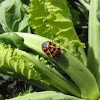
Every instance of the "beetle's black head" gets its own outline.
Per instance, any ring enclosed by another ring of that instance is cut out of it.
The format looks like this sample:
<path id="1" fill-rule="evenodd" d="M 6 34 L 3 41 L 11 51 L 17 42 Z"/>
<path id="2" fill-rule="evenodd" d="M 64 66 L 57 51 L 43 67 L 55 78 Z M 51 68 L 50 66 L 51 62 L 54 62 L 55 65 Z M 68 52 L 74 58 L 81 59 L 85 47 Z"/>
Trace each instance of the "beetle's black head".
<path id="1" fill-rule="evenodd" d="M 48 45 L 47 41 L 42 44 L 42 48 L 46 48 Z"/>

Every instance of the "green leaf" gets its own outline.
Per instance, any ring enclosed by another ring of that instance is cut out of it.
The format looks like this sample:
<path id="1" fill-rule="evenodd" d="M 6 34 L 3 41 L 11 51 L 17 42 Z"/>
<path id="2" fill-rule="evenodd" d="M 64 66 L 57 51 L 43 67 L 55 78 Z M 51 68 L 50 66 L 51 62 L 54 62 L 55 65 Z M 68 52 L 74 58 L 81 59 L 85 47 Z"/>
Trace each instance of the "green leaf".
<path id="1" fill-rule="evenodd" d="M 58 42 L 66 48 L 72 53 L 76 55 L 86 66 L 86 57 L 84 51 L 81 49 L 84 48 L 83 44 L 82 46 L 80 41 L 81 40 L 79 40 L 74 28 L 72 21 L 69 18 L 70 14 L 69 9 L 67 5 L 67 4 L 66 0 L 32 0 L 30 1 L 31 3 L 29 9 L 29 13 L 30 23 L 33 29 L 35 29 L 35 33 L 39 35 L 43 36 Z M 73 43 L 77 43 L 79 45 L 75 46 L 76 44 Z M 71 42 L 75 40 L 77 42 L 75 42 Z"/>
<path id="2" fill-rule="evenodd" d="M 39 81 L 40 81 L 48 85 L 53 85 L 55 88 L 53 89 L 53 88 L 49 88 L 49 86 L 47 87 L 52 90 L 56 90 L 54 89 L 57 88 L 59 90 L 65 93 L 71 93 L 75 95 L 80 97 L 80 92 L 76 85 L 75 85 L 70 81 L 62 76 L 57 70 L 52 67 L 48 66 L 50 65 L 45 64 L 39 60 L 39 56 L 35 54 L 30 54 L 24 51 L 16 49 L 11 48 L 10 46 L 3 43 L 0 43 L 0 53 L 4 55 L 0 56 L 0 72 L 3 73 L 11 75 L 11 76 L 19 78 L 29 82 L 29 84 L 32 79 L 33 84 L 38 85 L 38 84 L 36 84 L 38 80 Z M 39 83 L 40 86 L 42 89 L 41 85 L 42 87 L 41 83 Z M 35 84 L 34 81 L 35 79 L 36 81 L 35 80 Z"/>
<path id="3" fill-rule="evenodd" d="M 24 44 L 24 40 L 23 37 L 21 37 L 15 33 L 14 32 L 10 32 L 7 34 L 1 34 L 0 36 L 0 40 L 1 40 L 7 44 L 10 44 L 12 46 L 10 47 L 18 48 L 23 50 L 27 48 L 26 47 Z"/>
<path id="4" fill-rule="evenodd" d="M 51 89 L 48 85 L 48 87 L 44 84 L 40 82 L 41 79 L 39 73 L 33 68 L 34 64 L 30 63 L 30 61 L 17 54 L 17 51 L 13 49 L 12 49 L 10 45 L 6 45 L 6 44 L 0 42 L 0 53 L 4 54 L 0 57 L 0 73 L 5 74 L 3 75 L 8 75 L 22 80 L 38 87 L 39 87 L 44 90 L 51 90 Z"/>
<path id="5" fill-rule="evenodd" d="M 13 78 L 11 76 L 0 74 L 0 77 L 1 75 L 3 79 L 7 81 L 8 80 L 12 80 Z"/>
<path id="6" fill-rule="evenodd" d="M 7 67 L 11 69 L 13 72 L 13 73 L 16 72 L 20 73 L 29 79 L 33 78 L 32 79 L 40 80 L 41 79 L 39 74 L 34 68 L 34 64 L 33 64 L 29 62 L 31 61 L 27 60 L 21 56 L 18 55 L 15 49 L 14 51 L 10 46 L 11 45 L 5 45 L 7 44 L 0 43 L 0 53 L 4 53 L 3 54 L 0 58 L 0 66 L 1 70 L 4 66 L 5 70 L 5 72 Z"/>
<path id="7" fill-rule="evenodd" d="M 3 96 L 0 94 L 0 100 L 4 100 Z"/>
<path id="8" fill-rule="evenodd" d="M 46 38 L 36 35 L 32 34 L 18 33 L 16 33 L 24 38 L 24 44 L 28 47 L 34 51 L 32 52 L 34 52 L 40 55 L 49 59 L 58 65 L 58 67 L 62 69 L 64 72 L 68 74 L 71 79 L 79 88 L 81 92 L 81 97 L 84 98 L 91 98 L 93 99 L 98 98 L 99 92 L 98 84 L 97 83 L 95 78 L 88 68 L 85 68 L 87 67 L 78 60 L 80 59 L 77 59 L 74 55 L 67 51 L 64 47 L 60 46 L 61 50 L 61 53 L 59 57 L 56 57 L 52 59 L 52 58 L 47 57 L 47 55 L 43 52 L 41 47 L 43 42 L 48 41 L 52 41 L 50 40 L 47 38 Z"/>
<path id="9" fill-rule="evenodd" d="M 28 15 L 24 8 L 23 7 L 23 6 L 20 0 L 6 0 L 0 4 L 0 14 L 3 16 L 0 16 L 0 23 L 2 26 L 4 31 L 7 32 L 15 32 L 13 31 L 17 32 L 19 31 L 20 32 L 30 32 L 30 28 L 28 22 Z"/>
<path id="10" fill-rule="evenodd" d="M 91 0 L 90 6 L 89 19 L 89 36 L 88 34 L 89 40 L 88 38 L 89 41 L 88 42 L 89 46 L 88 51 L 88 66 L 87 64 L 88 67 L 94 75 L 96 79 L 100 89 L 100 23 L 97 16 L 97 9 L 99 8 L 100 4 L 99 5 L 100 1 L 99 3 L 100 0 Z"/>
<path id="11" fill-rule="evenodd" d="M 10 99 L 5 99 L 8 100 L 84 100 L 86 99 L 81 99 L 73 96 L 67 95 L 64 94 L 59 92 L 53 91 L 44 91 L 42 92 L 36 92 L 28 94 L 23 95 L 25 96 L 20 96 Z"/>
<path id="12" fill-rule="evenodd" d="M 30 16 L 29 14 L 30 20 L 31 26 L 32 26 L 36 33 L 45 37 L 47 37 L 51 39 L 52 39 L 52 36 L 54 36 L 53 38 L 61 36 L 61 37 L 65 37 L 69 39 L 69 40 L 78 39 L 73 27 L 73 25 L 70 19 L 69 18 L 69 10 L 67 6 L 67 2 L 64 0 L 60 2 L 60 0 L 59 1 L 55 0 L 47 0 L 49 1 L 43 0 L 31 0 L 30 11 Z"/>
<path id="13" fill-rule="evenodd" d="M 19 54 L 23 54 L 24 57 L 28 59 L 33 63 L 35 64 L 35 69 L 37 69 L 37 70 L 41 76 L 41 79 L 43 76 L 44 80 L 45 80 L 50 83 L 50 84 L 54 86 L 64 93 L 70 93 L 79 97 L 80 97 L 80 92 L 76 85 L 74 84 L 72 83 L 74 82 L 72 82 L 66 78 L 64 78 L 60 73 L 59 74 L 57 70 L 54 70 L 56 69 L 45 65 L 44 64 L 39 62 L 40 61 L 38 61 L 34 59 L 33 61 L 33 57 L 32 57 L 27 53 L 20 51 L 19 52 L 18 50 Z"/>

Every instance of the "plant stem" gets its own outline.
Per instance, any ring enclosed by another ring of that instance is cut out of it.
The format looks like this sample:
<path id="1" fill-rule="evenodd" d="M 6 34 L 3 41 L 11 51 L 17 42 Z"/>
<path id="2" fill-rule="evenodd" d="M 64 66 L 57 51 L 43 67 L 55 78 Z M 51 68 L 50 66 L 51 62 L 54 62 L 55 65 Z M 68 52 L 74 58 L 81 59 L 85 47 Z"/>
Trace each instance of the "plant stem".
<path id="1" fill-rule="evenodd" d="M 87 64 L 88 67 L 94 75 L 96 79 L 100 89 L 100 23 L 97 18 L 97 9 L 99 5 L 98 4 L 99 0 L 91 0 L 90 6 L 89 19 L 89 28 L 88 33 L 89 31 L 88 40 L 89 40 L 88 43 L 89 44 L 88 51 L 88 66 Z"/>
<path id="2" fill-rule="evenodd" d="M 79 0 L 79 1 L 89 12 L 89 4 L 88 4 L 83 0 Z"/>

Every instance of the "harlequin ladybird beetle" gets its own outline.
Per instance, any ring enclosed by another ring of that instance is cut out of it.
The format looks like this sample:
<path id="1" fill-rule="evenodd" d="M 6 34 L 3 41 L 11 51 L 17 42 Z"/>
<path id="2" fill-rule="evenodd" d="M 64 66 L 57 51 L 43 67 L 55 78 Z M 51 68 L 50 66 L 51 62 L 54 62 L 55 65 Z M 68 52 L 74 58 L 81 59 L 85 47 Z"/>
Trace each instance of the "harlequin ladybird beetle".
<path id="1" fill-rule="evenodd" d="M 54 58 L 54 57 L 59 55 L 60 53 L 60 47 L 56 45 L 52 42 L 48 41 L 44 42 L 42 45 L 42 49 L 46 54 L 52 58 Z"/>

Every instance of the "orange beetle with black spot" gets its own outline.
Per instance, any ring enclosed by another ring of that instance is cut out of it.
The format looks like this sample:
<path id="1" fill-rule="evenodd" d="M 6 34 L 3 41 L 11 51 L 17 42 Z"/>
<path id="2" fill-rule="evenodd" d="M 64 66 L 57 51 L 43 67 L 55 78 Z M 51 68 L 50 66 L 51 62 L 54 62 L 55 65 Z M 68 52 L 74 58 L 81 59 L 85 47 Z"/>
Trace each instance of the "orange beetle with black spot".
<path id="1" fill-rule="evenodd" d="M 54 58 L 54 57 L 59 55 L 60 53 L 60 47 L 56 45 L 52 42 L 48 41 L 44 42 L 42 45 L 42 49 L 46 54 L 52 58 Z"/>

